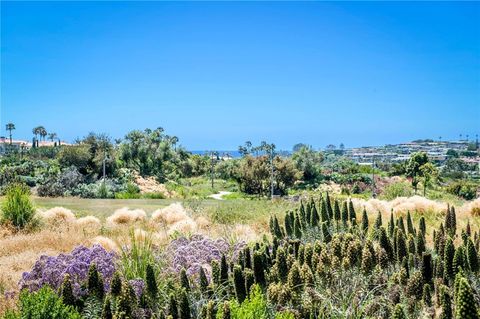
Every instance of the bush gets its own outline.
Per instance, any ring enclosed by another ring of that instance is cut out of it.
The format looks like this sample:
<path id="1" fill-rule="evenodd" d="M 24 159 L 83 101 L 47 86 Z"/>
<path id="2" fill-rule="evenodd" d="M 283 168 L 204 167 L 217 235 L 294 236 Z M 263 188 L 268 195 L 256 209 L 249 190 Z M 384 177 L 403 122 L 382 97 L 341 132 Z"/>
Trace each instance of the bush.
<path id="1" fill-rule="evenodd" d="M 125 191 L 115 193 L 115 198 L 118 199 L 138 199 L 144 197 L 142 198 L 159 199 L 163 199 L 166 197 L 161 193 L 156 193 L 140 194 L 140 189 L 135 183 L 131 182 L 127 182 L 125 185 Z"/>
<path id="2" fill-rule="evenodd" d="M 10 223 L 18 229 L 22 229 L 30 223 L 31 223 L 34 217 L 35 210 L 33 204 L 30 199 L 30 192 L 29 188 L 25 185 L 21 184 L 13 184 L 7 188 L 6 194 L 6 198 L 2 206 L 2 221 Z"/>
<path id="3" fill-rule="evenodd" d="M 409 184 L 405 182 L 395 182 L 390 184 L 385 187 L 382 193 L 382 197 L 388 200 L 392 200 L 398 197 L 408 197 L 412 195 L 412 191 Z"/>
<path id="4" fill-rule="evenodd" d="M 471 200 L 475 198 L 477 193 L 477 190 L 478 186 L 473 183 L 465 181 L 457 181 L 447 186 L 447 192 L 462 198 L 466 200 Z"/>
<path id="5" fill-rule="evenodd" d="M 166 197 L 163 193 L 157 192 L 153 193 L 148 193 L 142 194 L 141 198 L 152 199 L 165 199 Z"/>
<path id="6" fill-rule="evenodd" d="M 52 176 L 45 182 L 37 188 L 37 192 L 39 196 L 44 197 L 56 197 L 63 196 L 69 190 L 73 189 L 77 186 L 84 181 L 84 177 L 77 169 L 73 166 L 63 170 L 58 176 Z"/>
<path id="7" fill-rule="evenodd" d="M 240 304 L 235 300 L 230 301 L 230 318 L 233 319 L 254 318 L 259 319 L 265 319 L 268 317 L 267 308 L 267 302 L 263 293 L 261 289 L 257 284 L 251 287 L 251 292 L 246 300 Z M 216 318 L 219 319 L 223 318 L 223 308 L 217 314 Z"/>
<path id="8" fill-rule="evenodd" d="M 44 287 L 36 292 L 31 293 L 27 290 L 23 290 L 20 295 L 20 313 L 18 318 L 41 319 L 80 319 L 81 315 L 72 307 L 64 304 L 59 296 L 49 287 Z"/>
<path id="9" fill-rule="evenodd" d="M 62 167 L 69 167 L 74 166 L 81 172 L 79 173 L 85 174 L 89 173 L 88 170 L 89 163 L 91 159 L 91 155 L 89 151 L 87 146 L 83 145 L 76 145 L 72 146 L 63 146 L 57 156 L 59 162 Z"/>
<path id="10" fill-rule="evenodd" d="M 88 184 L 84 183 L 85 184 L 79 184 L 76 188 L 71 191 L 67 191 L 64 195 L 69 195 L 78 196 L 82 198 L 115 198 L 115 194 L 119 192 L 124 192 L 123 186 L 118 184 L 116 180 L 107 179 L 104 186 L 104 181 L 100 180 L 95 183 Z"/>

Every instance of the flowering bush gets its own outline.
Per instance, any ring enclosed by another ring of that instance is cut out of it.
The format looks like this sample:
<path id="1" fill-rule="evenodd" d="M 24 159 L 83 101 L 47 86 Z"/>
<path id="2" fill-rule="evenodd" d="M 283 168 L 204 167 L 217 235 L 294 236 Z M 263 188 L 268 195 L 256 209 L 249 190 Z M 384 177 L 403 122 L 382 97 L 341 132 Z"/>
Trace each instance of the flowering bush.
<path id="1" fill-rule="evenodd" d="M 30 272 L 23 273 L 22 278 L 19 283 L 21 289 L 27 288 L 31 291 L 35 291 L 41 288 L 47 284 L 57 291 L 60 287 L 66 274 L 70 275 L 72 281 L 73 291 L 76 296 L 80 296 L 86 293 L 85 288 L 82 287 L 82 283 L 87 279 L 89 268 L 91 264 L 95 264 L 98 271 L 103 277 L 105 290 L 109 291 L 109 284 L 115 270 L 115 261 L 116 255 L 112 252 L 107 252 L 101 245 L 94 245 L 91 249 L 84 246 L 78 246 L 69 254 L 61 254 L 56 257 L 42 255 Z"/>
<path id="2" fill-rule="evenodd" d="M 238 253 L 247 245 L 243 242 L 238 242 L 233 245 L 231 245 L 223 239 L 218 239 L 214 240 L 202 235 L 194 235 L 189 238 L 181 237 L 172 241 L 167 249 L 167 253 L 171 258 L 171 267 L 173 271 L 178 272 L 184 267 L 189 275 L 197 274 L 202 266 L 208 269 L 212 260 L 220 260 L 223 254 L 225 255 L 233 261 L 238 259 Z"/>

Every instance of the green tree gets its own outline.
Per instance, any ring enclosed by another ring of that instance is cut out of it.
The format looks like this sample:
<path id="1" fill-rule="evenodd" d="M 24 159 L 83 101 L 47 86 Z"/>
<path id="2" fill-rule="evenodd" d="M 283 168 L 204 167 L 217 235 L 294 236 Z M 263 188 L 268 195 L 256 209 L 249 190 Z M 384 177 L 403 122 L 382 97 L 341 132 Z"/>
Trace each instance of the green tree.
<path id="1" fill-rule="evenodd" d="M 418 153 L 413 153 L 407 163 L 406 168 L 406 176 L 411 179 L 411 182 L 415 192 L 415 194 L 417 193 L 417 189 L 420 178 L 422 176 L 422 172 L 421 167 L 427 163 L 429 162 L 428 155 L 424 152 L 416 152 Z"/>
<path id="2" fill-rule="evenodd" d="M 295 149 L 292 155 L 292 160 L 294 164 L 296 169 L 302 173 L 302 180 L 308 183 L 313 183 L 319 180 L 321 176 L 321 164 L 323 161 L 323 156 L 321 152 L 314 151 L 311 146 L 303 145 L 297 149 Z"/>
<path id="3" fill-rule="evenodd" d="M 436 167 L 430 162 L 426 163 L 420 167 L 421 175 L 423 178 L 423 195 L 425 198 L 427 188 L 430 184 L 432 180 L 436 178 L 438 175 L 438 171 Z"/>

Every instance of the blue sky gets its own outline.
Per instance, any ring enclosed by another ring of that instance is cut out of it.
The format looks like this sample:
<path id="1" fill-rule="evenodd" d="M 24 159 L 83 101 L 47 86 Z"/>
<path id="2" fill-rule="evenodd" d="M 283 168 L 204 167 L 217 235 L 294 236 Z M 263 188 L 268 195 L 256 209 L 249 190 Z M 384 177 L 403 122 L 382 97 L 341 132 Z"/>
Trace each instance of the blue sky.
<path id="1" fill-rule="evenodd" d="M 15 136 L 31 139 L 31 128 L 40 124 L 68 141 L 92 131 L 108 133 L 111 137 L 122 137 L 128 130 L 162 126 L 169 134 L 178 136 L 183 145 L 190 149 L 235 149 L 246 140 L 275 142 L 281 149 L 290 149 L 296 142 L 305 142 L 319 148 L 331 143 L 349 146 L 374 145 L 406 141 L 418 138 L 458 138 L 460 133 L 471 137 L 480 132 L 480 3 L 464 2 L 369 2 L 278 2 L 141 2 L 9 2 L 1 1 L 1 131 L 3 136 L 5 123 L 11 121 L 16 124 Z"/>

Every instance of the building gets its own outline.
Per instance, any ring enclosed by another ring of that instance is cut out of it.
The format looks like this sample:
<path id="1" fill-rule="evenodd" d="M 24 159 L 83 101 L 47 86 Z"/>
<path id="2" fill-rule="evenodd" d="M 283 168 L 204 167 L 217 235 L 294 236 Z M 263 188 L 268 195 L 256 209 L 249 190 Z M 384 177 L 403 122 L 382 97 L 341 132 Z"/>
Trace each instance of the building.
<path id="1" fill-rule="evenodd" d="M 31 143 L 27 141 L 23 140 L 18 140 L 12 139 L 11 144 L 10 143 L 10 138 L 0 137 L 0 155 L 6 154 L 9 150 L 11 150 L 15 152 L 20 152 L 20 151 L 29 149 L 31 147 Z"/>
<path id="2" fill-rule="evenodd" d="M 24 140 L 18 140 L 12 139 L 12 143 L 10 145 L 10 139 L 5 137 L 0 137 L 0 155 L 4 155 L 10 151 L 17 152 L 25 151 L 29 150 L 32 146 L 32 142 Z M 72 145 L 63 141 L 38 141 L 38 147 L 52 147 L 60 145 Z"/>

